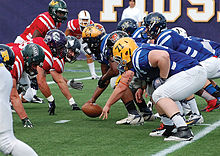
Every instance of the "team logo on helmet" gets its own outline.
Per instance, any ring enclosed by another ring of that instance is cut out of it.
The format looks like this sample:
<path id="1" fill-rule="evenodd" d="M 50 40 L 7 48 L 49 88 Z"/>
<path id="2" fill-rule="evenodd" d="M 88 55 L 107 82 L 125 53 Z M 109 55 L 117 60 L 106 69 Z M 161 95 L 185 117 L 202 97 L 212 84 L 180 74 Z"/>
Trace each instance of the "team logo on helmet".
<path id="1" fill-rule="evenodd" d="M 9 61 L 9 55 L 7 50 L 3 51 L 1 51 L 1 54 L 4 62 Z"/>
<path id="2" fill-rule="evenodd" d="M 58 1 L 54 2 L 56 1 L 52 0 L 49 5 L 53 6 L 59 3 Z"/>

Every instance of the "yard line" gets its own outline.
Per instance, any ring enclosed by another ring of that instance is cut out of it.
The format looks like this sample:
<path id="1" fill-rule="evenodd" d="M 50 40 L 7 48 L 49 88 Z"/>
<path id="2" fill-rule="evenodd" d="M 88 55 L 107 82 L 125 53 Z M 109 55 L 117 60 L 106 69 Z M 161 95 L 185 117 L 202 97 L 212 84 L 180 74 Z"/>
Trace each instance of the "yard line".
<path id="1" fill-rule="evenodd" d="M 197 134 L 195 136 L 193 140 L 191 141 L 184 141 L 176 144 L 172 146 L 157 153 L 152 155 L 153 156 L 164 156 L 177 150 L 187 145 L 196 141 L 197 140 L 198 140 L 206 135 L 217 128 L 218 127 L 220 126 L 220 120 L 211 125 L 205 128 Z"/>
<path id="2" fill-rule="evenodd" d="M 92 79 L 92 77 L 85 77 L 83 78 L 73 79 L 77 81 L 86 80 Z M 47 82 L 47 84 L 54 84 L 56 82 L 52 81 L 48 81 L 50 82 Z M 99 77 L 101 77 L 100 75 Z"/>

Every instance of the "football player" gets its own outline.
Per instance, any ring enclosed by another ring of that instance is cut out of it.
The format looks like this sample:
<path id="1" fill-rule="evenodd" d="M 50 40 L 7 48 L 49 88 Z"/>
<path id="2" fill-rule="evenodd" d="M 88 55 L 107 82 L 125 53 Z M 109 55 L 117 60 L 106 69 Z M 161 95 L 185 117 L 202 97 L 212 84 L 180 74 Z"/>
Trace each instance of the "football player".
<path id="1" fill-rule="evenodd" d="M 112 48 L 115 42 L 120 38 L 128 36 L 128 34 L 127 34 L 122 31 L 116 31 L 109 34 L 106 34 L 104 29 L 102 25 L 98 24 L 94 24 L 94 25 L 89 26 L 84 29 L 82 39 L 83 37 L 84 42 L 88 43 L 88 45 L 93 54 L 95 54 L 96 59 L 101 63 L 102 77 L 99 79 L 98 86 L 95 91 L 92 97 L 88 102 L 92 102 L 94 103 L 107 87 L 109 84 L 111 79 L 119 74 L 116 63 L 113 61 L 112 54 Z M 123 101 L 128 112 L 128 117 L 124 119 L 117 121 L 116 124 L 143 124 L 144 120 L 142 116 L 138 113 L 134 103 L 132 92 L 129 88 L 127 91 L 127 96 L 122 97 L 122 101 Z M 143 114 L 149 113 L 153 114 L 147 109 L 147 110 L 144 108 L 140 109 Z M 148 111 L 145 113 L 143 112 Z"/>
<path id="2" fill-rule="evenodd" d="M 40 67 L 43 63 L 45 55 L 41 47 L 36 44 L 23 45 L 11 43 L 8 44 L 8 46 L 11 47 L 15 55 L 15 60 L 14 65 L 12 70 L 10 70 L 12 76 L 13 82 L 13 86 L 10 99 L 13 107 L 18 115 L 22 121 L 24 127 L 32 128 L 33 126 L 26 113 L 22 104 L 22 102 L 17 91 L 17 84 L 19 81 L 23 73 L 26 72 L 29 76 L 34 77 L 36 77 L 37 72 L 37 68 L 38 64 Z"/>
<path id="3" fill-rule="evenodd" d="M 89 25 L 95 23 L 91 20 L 90 13 L 86 10 L 81 10 L 78 15 L 78 19 L 73 19 L 69 21 L 68 22 L 67 27 L 65 32 L 66 36 L 74 36 L 80 41 L 81 45 L 81 52 L 85 55 L 87 59 L 87 63 L 91 74 L 92 79 L 98 79 L 98 76 L 96 75 L 95 68 L 93 60 L 92 55 L 87 54 L 85 51 L 86 44 L 82 44 L 82 32 L 85 27 Z"/>
<path id="4" fill-rule="evenodd" d="M 28 25 L 22 34 L 16 38 L 15 43 L 21 43 L 36 37 L 42 37 L 44 38 L 47 32 L 52 29 L 56 29 L 60 28 L 62 22 L 63 23 L 67 18 L 67 16 L 68 12 L 66 3 L 62 0 L 52 0 L 49 4 L 48 12 L 45 12 L 40 14 L 34 19 L 30 25 Z M 37 91 L 36 88 L 29 88 L 25 87 L 25 90 L 27 90 L 23 96 L 24 99 L 23 102 L 30 102 L 43 103 L 43 99 L 40 98 L 36 96 Z M 31 83 L 28 78 L 27 80 L 26 77 L 27 77 L 24 73 L 24 79 L 23 76 L 20 82 L 21 86 L 27 86 L 30 82 L 31 84 L 32 82 L 34 87 L 37 83 L 37 82 L 36 78 L 32 78 Z M 31 100 L 30 97 L 34 97 Z M 34 96 L 31 95 L 33 94 Z"/>
<path id="5" fill-rule="evenodd" d="M 191 40 L 180 35 L 176 32 L 170 29 L 167 29 L 166 22 L 166 18 L 161 14 L 157 12 L 153 12 L 149 14 L 144 18 L 144 24 L 146 27 L 146 31 L 148 35 L 151 39 L 154 39 L 155 44 L 168 47 L 179 52 L 186 54 L 199 61 L 202 66 L 204 66 L 207 71 L 207 78 L 213 78 L 214 75 L 219 72 L 218 71 L 220 66 L 218 59 L 211 52 L 204 48 L 202 44 L 200 42 Z M 196 108 L 194 111 L 195 113 L 195 118 L 192 118 L 192 120 L 197 121 L 201 116 L 198 110 L 196 102 L 194 96 L 190 96 L 187 100 L 190 100 L 191 109 Z M 214 104 L 212 102 L 212 106 L 217 109 L 220 105 L 220 104 L 217 99 Z M 207 84 L 207 82 L 205 86 L 206 88 Z M 191 121 L 188 122 L 191 123 Z"/>
<path id="6" fill-rule="evenodd" d="M 10 95 L 12 90 L 13 82 L 12 77 L 9 71 L 7 70 L 11 70 L 15 60 L 15 55 L 11 48 L 6 45 L 0 44 L 0 71 L 1 75 L 0 80 L 3 83 L 0 83 L 0 93 L 1 91 L 0 98 L 0 142 L 1 146 L 0 147 L 0 151 L 4 153 L 2 154 L 8 155 L 10 154 L 14 156 L 28 155 L 33 156 L 37 156 L 37 153 L 29 146 L 23 142 L 19 140 L 14 136 L 13 127 L 13 120 L 11 112 L 10 103 L 9 105 Z"/>
<path id="7" fill-rule="evenodd" d="M 172 133 L 171 129 L 167 130 L 166 133 L 167 138 L 163 140 L 168 141 L 174 140 L 177 141 L 187 141 L 192 139 L 193 135 L 191 131 L 180 114 L 178 107 L 174 101 L 178 101 L 184 99 L 192 94 L 202 88 L 206 81 L 207 77 L 207 73 L 203 66 L 199 65 L 198 61 L 186 55 L 167 48 L 155 45 L 149 44 L 145 44 L 140 47 L 138 47 L 133 39 L 127 37 L 118 40 L 115 44 L 113 48 L 113 56 L 115 61 L 118 62 L 118 67 L 122 73 L 122 77 L 119 83 L 106 103 L 100 116 L 100 118 L 103 117 L 103 120 L 108 118 L 108 115 L 111 105 L 118 101 L 125 93 L 124 92 L 128 86 L 131 81 L 132 77 L 135 75 L 143 79 L 148 79 L 152 80 L 152 85 L 155 90 L 153 91 L 152 98 L 155 104 L 155 107 L 160 115 L 168 116 L 169 123 L 172 123 L 171 127 L 175 125 L 177 129 L 177 133 Z"/>

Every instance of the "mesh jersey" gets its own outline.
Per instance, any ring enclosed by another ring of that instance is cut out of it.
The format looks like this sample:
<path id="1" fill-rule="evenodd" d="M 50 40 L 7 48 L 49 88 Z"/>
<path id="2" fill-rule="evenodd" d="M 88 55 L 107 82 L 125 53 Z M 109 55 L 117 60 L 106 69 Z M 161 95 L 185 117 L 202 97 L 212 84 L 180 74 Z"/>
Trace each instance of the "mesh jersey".
<path id="1" fill-rule="evenodd" d="M 63 73 L 64 69 L 64 67 L 65 63 L 64 58 L 60 59 L 56 58 L 54 58 L 54 61 L 52 69 L 49 69 L 51 70 L 49 71 L 54 70 L 58 73 Z"/>
<path id="2" fill-rule="evenodd" d="M 19 46 L 19 44 L 13 43 L 8 43 L 10 44 L 5 44 L 8 45 L 14 52 L 15 56 L 15 60 L 13 68 L 10 72 L 12 76 L 12 78 L 16 79 L 17 83 L 19 81 L 24 70 L 24 64 L 23 53 L 22 55 L 21 50 L 23 50 L 23 47 Z"/>
<path id="3" fill-rule="evenodd" d="M 210 40 L 205 39 L 192 36 L 189 36 L 190 39 L 201 42 L 203 44 L 204 48 L 205 48 L 210 51 L 215 55 L 219 57 L 220 55 L 220 43 L 215 42 Z"/>
<path id="4" fill-rule="evenodd" d="M 82 36 L 82 31 L 79 24 L 79 20 L 77 19 L 73 19 L 69 21 L 68 20 L 67 27 L 67 28 L 71 30 L 70 34 L 68 35 L 73 36 L 74 36 L 78 39 L 80 39 Z M 90 24 L 93 24 L 94 23 L 91 19 L 90 22 Z"/>
<path id="5" fill-rule="evenodd" d="M 150 51 L 155 50 L 163 50 L 168 52 L 170 57 L 170 69 L 168 77 L 169 77 L 175 74 L 189 69 L 199 64 L 199 62 L 189 56 L 182 53 L 177 52 L 169 48 L 152 44 L 143 44 L 142 46 L 138 48 L 134 51 L 132 59 L 133 67 L 135 69 L 131 69 L 136 72 L 137 77 L 141 78 L 142 79 L 147 79 L 151 81 L 160 76 L 159 73 L 159 68 L 157 67 L 155 68 L 151 66 L 148 59 L 148 55 Z"/>
<path id="6" fill-rule="evenodd" d="M 110 34 L 107 34 L 103 39 L 101 43 L 100 50 L 100 55 L 101 56 L 97 57 L 98 62 L 104 64 L 109 65 L 108 58 L 109 60 L 110 55 L 110 51 L 108 50 L 110 50 L 107 46 L 107 41 Z"/>
<path id="7" fill-rule="evenodd" d="M 191 40 L 189 38 L 185 38 L 174 31 L 169 29 L 166 30 L 161 32 L 158 37 L 155 41 L 156 44 L 161 46 L 165 46 L 170 48 L 176 51 L 184 53 L 199 61 L 199 62 L 211 57 L 214 56 L 211 52 L 204 48 L 202 44 L 201 43 L 197 41 Z"/>
<path id="8" fill-rule="evenodd" d="M 20 36 L 25 40 L 29 40 L 31 39 L 33 34 L 35 30 L 37 30 L 41 33 L 42 37 L 45 37 L 46 33 L 50 30 L 52 29 L 56 29 L 60 27 L 61 25 L 61 23 L 59 23 L 56 25 L 53 19 L 49 14 L 49 12 L 45 12 L 41 14 L 36 17 L 29 26 L 27 26 L 25 30 Z"/>
<path id="9" fill-rule="evenodd" d="M 134 42 L 147 43 L 148 39 L 147 33 L 145 32 L 146 28 L 147 27 L 142 27 L 144 26 L 137 28 L 133 34 L 132 33 L 132 38 L 136 41 Z"/>

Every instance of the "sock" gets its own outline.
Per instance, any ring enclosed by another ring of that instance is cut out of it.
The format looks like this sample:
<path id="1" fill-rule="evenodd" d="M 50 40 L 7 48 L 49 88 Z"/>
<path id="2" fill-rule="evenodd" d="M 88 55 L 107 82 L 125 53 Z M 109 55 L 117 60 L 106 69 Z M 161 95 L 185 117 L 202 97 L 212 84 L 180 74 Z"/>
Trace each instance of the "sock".
<path id="1" fill-rule="evenodd" d="M 175 114 L 170 118 L 173 122 L 177 128 L 185 126 L 187 126 L 187 125 L 184 120 L 182 116 L 181 116 L 179 112 L 178 112 Z"/>
<path id="2" fill-rule="evenodd" d="M 91 76 L 96 75 L 95 70 L 94 62 L 90 63 L 88 63 L 89 68 L 91 75 Z"/>
<path id="3" fill-rule="evenodd" d="M 207 90 L 202 89 L 195 94 L 203 98 L 207 101 L 208 101 L 212 100 L 217 99 L 206 91 Z"/>
<path id="4" fill-rule="evenodd" d="M 169 125 L 170 126 L 174 125 L 173 121 L 165 115 L 160 115 L 161 117 L 161 122 L 165 125 Z"/>
<path id="5" fill-rule="evenodd" d="M 204 88 L 207 92 L 213 96 L 218 99 L 220 99 L 220 92 L 216 90 L 216 88 L 211 84 L 208 85 L 208 86 Z"/>
<path id="6" fill-rule="evenodd" d="M 138 115 L 138 113 L 133 100 L 130 101 L 125 104 L 125 106 L 129 114 L 133 114 Z"/>
<path id="7" fill-rule="evenodd" d="M 179 101 L 175 101 L 175 102 L 177 105 L 180 111 L 181 116 L 184 116 L 183 106 L 182 105 Z"/>
<path id="8" fill-rule="evenodd" d="M 76 103 L 74 99 L 73 98 L 72 96 L 69 100 L 69 104 L 71 107 L 71 105 Z"/>
<path id="9" fill-rule="evenodd" d="M 199 112 L 195 98 L 191 98 L 193 99 L 187 100 L 187 103 L 190 107 L 193 114 L 201 115 L 200 114 L 200 112 Z"/>
<path id="10" fill-rule="evenodd" d="M 151 112 L 149 108 L 148 108 L 144 99 L 143 99 L 141 103 L 136 102 L 136 104 L 138 107 L 141 113 L 142 112 Z"/>

